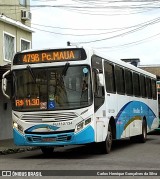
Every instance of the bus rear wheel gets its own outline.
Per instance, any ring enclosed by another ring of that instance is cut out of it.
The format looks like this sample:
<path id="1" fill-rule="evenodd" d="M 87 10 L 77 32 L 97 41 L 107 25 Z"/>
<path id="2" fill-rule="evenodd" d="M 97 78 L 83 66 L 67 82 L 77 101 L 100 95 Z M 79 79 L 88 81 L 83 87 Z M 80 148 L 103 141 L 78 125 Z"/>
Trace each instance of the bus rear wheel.
<path id="1" fill-rule="evenodd" d="M 130 137 L 130 140 L 134 142 L 145 143 L 147 139 L 147 125 L 146 120 L 143 120 L 142 125 L 142 133 L 139 135 Z"/>
<path id="2" fill-rule="evenodd" d="M 145 120 L 143 120 L 142 125 L 142 134 L 138 136 L 139 138 L 139 142 L 144 143 L 146 142 L 147 138 L 147 124 Z"/>
<path id="3" fill-rule="evenodd" d="M 43 146 L 39 148 L 41 149 L 41 150 L 44 155 L 49 155 L 53 154 L 54 148 L 54 147 L 47 146 Z"/>
<path id="4" fill-rule="evenodd" d="M 111 150 L 113 137 L 112 132 L 112 130 L 110 124 L 108 126 L 108 131 L 106 139 L 103 143 L 102 141 L 102 152 L 106 154 L 109 154 Z"/>

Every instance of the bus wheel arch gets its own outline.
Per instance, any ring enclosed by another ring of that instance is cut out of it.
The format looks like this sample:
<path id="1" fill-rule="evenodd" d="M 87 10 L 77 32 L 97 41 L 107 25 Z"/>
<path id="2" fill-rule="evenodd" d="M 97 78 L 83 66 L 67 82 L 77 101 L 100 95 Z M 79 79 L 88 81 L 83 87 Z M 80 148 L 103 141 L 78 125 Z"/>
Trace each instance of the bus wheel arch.
<path id="1" fill-rule="evenodd" d="M 111 138 L 116 139 L 116 125 L 114 117 L 112 116 L 110 119 L 109 123 L 111 127 L 112 132 L 112 136 L 114 136 Z"/>

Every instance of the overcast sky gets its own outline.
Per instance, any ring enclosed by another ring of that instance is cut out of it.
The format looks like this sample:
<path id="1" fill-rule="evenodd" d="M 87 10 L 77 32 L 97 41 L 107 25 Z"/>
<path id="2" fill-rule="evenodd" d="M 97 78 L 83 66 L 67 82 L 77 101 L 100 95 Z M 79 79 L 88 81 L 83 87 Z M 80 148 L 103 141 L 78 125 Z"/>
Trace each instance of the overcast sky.
<path id="1" fill-rule="evenodd" d="M 33 43 L 32 45 L 33 49 L 47 48 L 62 47 L 66 46 L 68 40 L 69 41 L 74 44 L 78 44 L 84 46 L 88 46 L 100 50 L 108 55 L 108 57 L 116 59 L 133 58 L 140 58 L 140 65 L 149 64 L 160 64 L 160 8 L 160 2 L 153 1 L 155 0 L 138 3 L 122 2 L 122 0 L 112 1 L 98 0 L 100 1 L 90 0 L 86 1 L 82 0 L 67 1 L 63 0 L 52 1 L 48 0 L 31 0 L 32 5 L 36 5 L 37 7 L 31 7 L 32 17 L 32 27 L 35 32 L 33 34 Z M 55 7 L 48 7 L 53 6 Z"/>

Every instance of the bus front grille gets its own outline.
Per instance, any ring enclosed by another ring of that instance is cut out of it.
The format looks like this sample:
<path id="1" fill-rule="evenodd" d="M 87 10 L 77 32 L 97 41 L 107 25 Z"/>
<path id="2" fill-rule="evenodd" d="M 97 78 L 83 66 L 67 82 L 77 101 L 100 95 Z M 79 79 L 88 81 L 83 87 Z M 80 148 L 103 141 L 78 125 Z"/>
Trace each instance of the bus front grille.
<path id="1" fill-rule="evenodd" d="M 60 136 L 52 137 L 48 137 L 34 136 L 27 137 L 28 142 L 66 142 L 71 140 L 71 135 L 58 135 Z"/>
<path id="2" fill-rule="evenodd" d="M 64 113 L 49 113 L 33 114 L 23 114 L 21 118 L 21 120 L 29 123 L 41 123 L 52 122 L 56 122 L 71 121 L 77 117 L 78 117 L 75 113 L 71 112 L 66 112 Z"/>

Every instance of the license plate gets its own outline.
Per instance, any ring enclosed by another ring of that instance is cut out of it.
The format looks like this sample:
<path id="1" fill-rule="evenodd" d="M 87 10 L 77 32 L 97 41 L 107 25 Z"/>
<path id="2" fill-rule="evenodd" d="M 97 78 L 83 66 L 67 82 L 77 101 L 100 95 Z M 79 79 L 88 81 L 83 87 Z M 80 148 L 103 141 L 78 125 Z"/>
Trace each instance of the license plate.
<path id="1" fill-rule="evenodd" d="M 47 137 L 45 138 L 43 138 L 42 141 L 45 142 L 51 142 L 56 141 L 56 138 L 51 137 L 53 138 L 49 137 L 51 138 Z"/>

